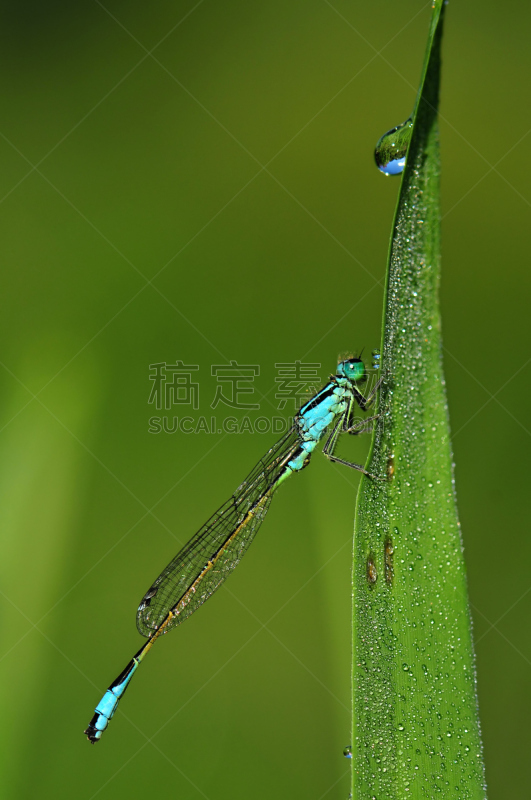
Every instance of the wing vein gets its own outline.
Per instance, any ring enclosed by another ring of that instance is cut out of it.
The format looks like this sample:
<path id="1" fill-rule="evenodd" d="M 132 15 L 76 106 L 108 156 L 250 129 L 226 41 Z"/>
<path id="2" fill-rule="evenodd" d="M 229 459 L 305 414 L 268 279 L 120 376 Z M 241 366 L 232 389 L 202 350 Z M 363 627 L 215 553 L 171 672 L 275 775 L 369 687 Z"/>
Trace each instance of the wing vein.
<path id="1" fill-rule="evenodd" d="M 160 627 L 164 634 L 186 619 L 210 597 L 236 567 L 254 538 L 267 512 L 276 484 L 286 465 L 301 444 L 296 422 L 290 429 L 267 453 L 233 494 L 210 518 L 170 562 L 143 597 L 137 612 L 137 626 L 140 633 L 151 638 Z"/>

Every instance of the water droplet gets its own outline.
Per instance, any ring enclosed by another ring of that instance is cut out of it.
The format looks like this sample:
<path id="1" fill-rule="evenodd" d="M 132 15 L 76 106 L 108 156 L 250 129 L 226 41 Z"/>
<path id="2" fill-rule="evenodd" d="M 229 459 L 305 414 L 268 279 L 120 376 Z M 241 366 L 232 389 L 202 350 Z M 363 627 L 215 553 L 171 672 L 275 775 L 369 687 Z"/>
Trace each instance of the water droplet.
<path id="1" fill-rule="evenodd" d="M 343 751 L 343 753 L 344 757 L 348 758 L 352 758 L 352 746 L 346 746 Z"/>
<path id="2" fill-rule="evenodd" d="M 413 122 L 411 116 L 403 123 L 385 133 L 377 142 L 374 155 L 376 164 L 381 171 L 388 176 L 400 174 L 403 170 L 405 165 L 407 151 L 411 137 Z"/>
<path id="3" fill-rule="evenodd" d="M 393 560 L 394 548 L 392 540 L 390 537 L 387 537 L 385 541 L 384 555 L 385 573 L 385 580 L 388 585 L 390 585 L 393 583 L 394 573 L 394 567 Z"/>
<path id="4" fill-rule="evenodd" d="M 374 349 L 371 354 L 373 361 L 372 368 L 375 370 L 379 369 L 381 365 L 380 363 L 381 355 L 380 350 L 376 349 Z"/>

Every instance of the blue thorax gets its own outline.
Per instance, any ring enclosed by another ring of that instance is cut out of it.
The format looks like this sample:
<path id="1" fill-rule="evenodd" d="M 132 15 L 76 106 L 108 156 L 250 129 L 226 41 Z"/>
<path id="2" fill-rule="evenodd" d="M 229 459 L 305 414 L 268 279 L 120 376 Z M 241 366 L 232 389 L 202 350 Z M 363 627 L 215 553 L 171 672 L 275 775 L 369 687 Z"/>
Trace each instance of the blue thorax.
<path id="1" fill-rule="evenodd" d="M 328 428 L 334 421 L 345 414 L 353 402 L 356 382 L 365 381 L 365 368 L 361 359 L 353 358 L 342 361 L 338 366 L 336 376 L 333 376 L 328 384 L 300 409 L 296 417 L 301 441 L 300 449 L 287 465 L 290 472 L 299 471 L 308 463 L 309 457 Z"/>

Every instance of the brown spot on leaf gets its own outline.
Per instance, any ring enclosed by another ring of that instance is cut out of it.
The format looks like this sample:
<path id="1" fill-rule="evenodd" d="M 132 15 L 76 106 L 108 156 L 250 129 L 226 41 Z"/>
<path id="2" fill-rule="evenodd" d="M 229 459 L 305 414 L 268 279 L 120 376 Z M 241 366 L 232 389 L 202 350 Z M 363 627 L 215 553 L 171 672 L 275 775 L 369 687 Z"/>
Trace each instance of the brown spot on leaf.
<path id="1" fill-rule="evenodd" d="M 371 553 L 367 558 L 366 569 L 366 574 L 367 580 L 370 585 L 374 585 L 376 582 L 378 577 L 378 573 L 375 564 L 374 557 Z"/>

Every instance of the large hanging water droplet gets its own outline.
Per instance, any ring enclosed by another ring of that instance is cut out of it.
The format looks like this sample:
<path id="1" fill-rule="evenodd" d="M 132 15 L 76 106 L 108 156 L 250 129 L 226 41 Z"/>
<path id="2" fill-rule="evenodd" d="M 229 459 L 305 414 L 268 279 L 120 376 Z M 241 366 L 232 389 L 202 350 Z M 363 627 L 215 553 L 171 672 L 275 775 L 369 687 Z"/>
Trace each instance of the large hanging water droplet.
<path id="1" fill-rule="evenodd" d="M 350 746 L 348 746 L 344 748 L 343 753 L 344 757 L 349 758 L 349 759 L 352 758 L 352 747 Z"/>
<path id="2" fill-rule="evenodd" d="M 407 151 L 411 137 L 413 121 L 410 116 L 405 122 L 385 133 L 378 141 L 375 148 L 375 160 L 378 167 L 385 175 L 398 175 L 403 171 L 406 160 Z"/>

